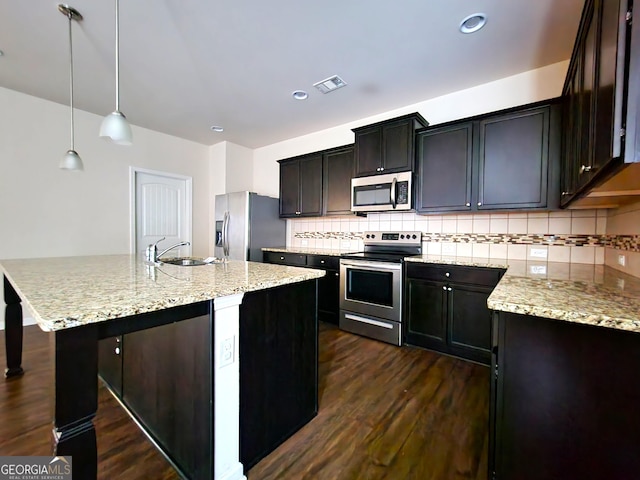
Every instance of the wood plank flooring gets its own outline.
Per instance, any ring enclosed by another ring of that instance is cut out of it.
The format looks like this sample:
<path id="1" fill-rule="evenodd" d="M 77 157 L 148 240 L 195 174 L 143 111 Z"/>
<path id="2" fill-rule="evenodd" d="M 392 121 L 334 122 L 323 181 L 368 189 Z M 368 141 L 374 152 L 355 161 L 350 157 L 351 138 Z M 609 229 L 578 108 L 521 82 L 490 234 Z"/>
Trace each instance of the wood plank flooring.
<path id="1" fill-rule="evenodd" d="M 388 479 L 444 480 L 463 479 L 487 480 L 489 368 L 414 348 L 400 348 L 346 333 L 328 324 L 322 324 L 320 336 L 320 407 L 318 416 L 248 472 L 248 480 L 285 479 L 351 480 Z M 34 326 L 25 327 L 23 363 L 25 377 L 0 380 L 0 455 L 50 455 L 51 420 L 49 398 L 52 369 L 49 336 Z M 95 422 L 98 436 L 99 479 L 179 479 L 178 474 L 137 427 L 107 390 L 101 386 L 99 390 L 99 407 Z M 0 332 L 0 362 L 4 363 L 4 332 Z"/>

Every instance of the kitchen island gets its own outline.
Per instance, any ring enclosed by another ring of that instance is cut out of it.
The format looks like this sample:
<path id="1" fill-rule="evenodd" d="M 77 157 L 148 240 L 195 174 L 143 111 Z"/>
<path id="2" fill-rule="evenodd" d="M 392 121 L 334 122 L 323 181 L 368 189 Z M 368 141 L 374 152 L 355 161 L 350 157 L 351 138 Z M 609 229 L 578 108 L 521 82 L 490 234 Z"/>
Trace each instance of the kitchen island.
<path id="1" fill-rule="evenodd" d="M 262 326 L 271 319 L 259 307 L 264 304 L 290 317 L 289 324 L 297 328 L 295 314 L 314 324 L 316 330 L 307 328 L 307 335 L 317 333 L 314 301 L 296 307 L 298 297 L 286 295 L 286 289 L 302 286 L 307 294 L 299 301 L 315 300 L 316 279 L 324 275 L 323 271 L 239 261 L 192 267 L 145 264 L 141 258 L 128 255 L 98 256 L 16 260 L 2 260 L 0 264 L 4 277 L 6 311 L 7 375 L 21 375 L 22 304 L 28 309 L 42 330 L 49 332 L 55 359 L 52 394 L 53 430 L 53 454 L 72 456 L 75 478 L 97 478 L 96 436 L 93 421 L 97 407 L 99 344 L 101 340 L 163 328 L 169 325 L 185 325 L 195 319 L 206 334 L 208 364 L 204 368 L 210 374 L 200 382 L 206 386 L 201 390 L 210 396 L 203 404 L 209 408 L 209 417 L 199 421 L 210 425 L 207 465 L 195 477 L 235 479 L 243 477 L 243 467 L 239 460 L 240 370 L 238 355 L 241 351 L 240 322 L 244 313 L 244 332 L 250 332 L 252 322 Z M 244 295 L 253 299 L 241 314 Z M 311 381 L 315 383 L 317 400 L 317 369 Z M 172 452 L 164 452 L 171 459 Z"/>

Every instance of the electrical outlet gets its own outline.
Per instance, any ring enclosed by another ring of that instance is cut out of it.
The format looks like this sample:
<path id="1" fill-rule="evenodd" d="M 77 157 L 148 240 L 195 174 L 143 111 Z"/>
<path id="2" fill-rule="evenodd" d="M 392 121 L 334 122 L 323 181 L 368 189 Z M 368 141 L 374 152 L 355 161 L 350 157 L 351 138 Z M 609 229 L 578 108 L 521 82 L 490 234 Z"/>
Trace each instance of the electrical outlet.
<path id="1" fill-rule="evenodd" d="M 220 344 L 220 350 L 219 367 L 223 367 L 232 364 L 234 361 L 234 336 L 227 338 L 222 340 Z"/>
<path id="2" fill-rule="evenodd" d="M 542 265 L 532 265 L 531 264 L 530 269 L 531 274 L 544 275 L 547 271 L 546 266 Z"/>
<path id="3" fill-rule="evenodd" d="M 547 249 L 541 248 L 536 248 L 532 247 L 530 250 L 530 256 L 532 257 L 543 258 L 547 258 Z"/>
<path id="4" fill-rule="evenodd" d="M 618 263 L 619 265 L 624 267 L 626 264 L 626 256 L 624 255 L 618 255 Z"/>

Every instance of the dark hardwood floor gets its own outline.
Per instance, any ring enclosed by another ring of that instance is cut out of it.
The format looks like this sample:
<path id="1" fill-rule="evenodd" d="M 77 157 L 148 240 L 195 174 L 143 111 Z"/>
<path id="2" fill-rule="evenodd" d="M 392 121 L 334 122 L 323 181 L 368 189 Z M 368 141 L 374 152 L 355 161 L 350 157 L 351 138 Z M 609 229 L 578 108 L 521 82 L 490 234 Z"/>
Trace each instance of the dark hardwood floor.
<path id="1" fill-rule="evenodd" d="M 396 479 L 437 480 L 464 479 L 487 480 L 489 368 L 415 348 L 399 348 L 346 333 L 328 324 L 322 324 L 320 338 L 320 407 L 318 416 L 248 472 L 248 480 L 279 479 L 359 479 Z M 23 363 L 25 377 L 0 380 L 0 455 L 50 455 L 51 418 L 48 398 L 52 370 L 48 335 L 35 326 L 25 327 Z M 99 407 L 95 422 L 98 437 L 99 479 L 179 479 L 178 475 L 127 415 L 107 390 L 101 386 L 99 390 Z M 0 361 L 4 362 L 4 332 L 0 332 Z"/>
<path id="2" fill-rule="evenodd" d="M 489 368 L 420 349 L 408 347 L 400 348 L 344 332 L 328 324 L 322 324 L 320 338 L 320 396 L 318 416 L 248 472 L 248 480 L 285 479 L 351 480 L 380 479 L 452 480 L 457 479 L 487 480 L 488 434 Z"/>

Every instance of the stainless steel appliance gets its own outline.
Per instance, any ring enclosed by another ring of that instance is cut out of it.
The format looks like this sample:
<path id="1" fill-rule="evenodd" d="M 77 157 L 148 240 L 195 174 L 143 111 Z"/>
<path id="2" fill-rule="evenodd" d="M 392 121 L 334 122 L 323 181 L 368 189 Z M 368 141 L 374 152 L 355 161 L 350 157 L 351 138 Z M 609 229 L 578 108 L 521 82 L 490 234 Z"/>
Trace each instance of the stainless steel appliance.
<path id="1" fill-rule="evenodd" d="M 421 232 L 377 232 L 364 232 L 364 252 L 343 255 L 340 260 L 340 312 L 339 325 L 341 329 L 397 345 L 402 344 L 402 322 L 403 282 L 402 267 L 404 257 L 421 254 Z"/>
<path id="2" fill-rule="evenodd" d="M 351 210 L 355 212 L 400 211 L 410 210 L 413 208 L 412 193 L 412 172 L 407 171 L 396 173 L 354 178 L 351 181 Z"/>
<path id="3" fill-rule="evenodd" d="M 215 257 L 239 260 L 262 261 L 262 248 L 284 246 L 286 242 L 286 221 L 279 218 L 279 199 L 260 195 L 251 192 L 244 191 L 215 196 Z"/>

